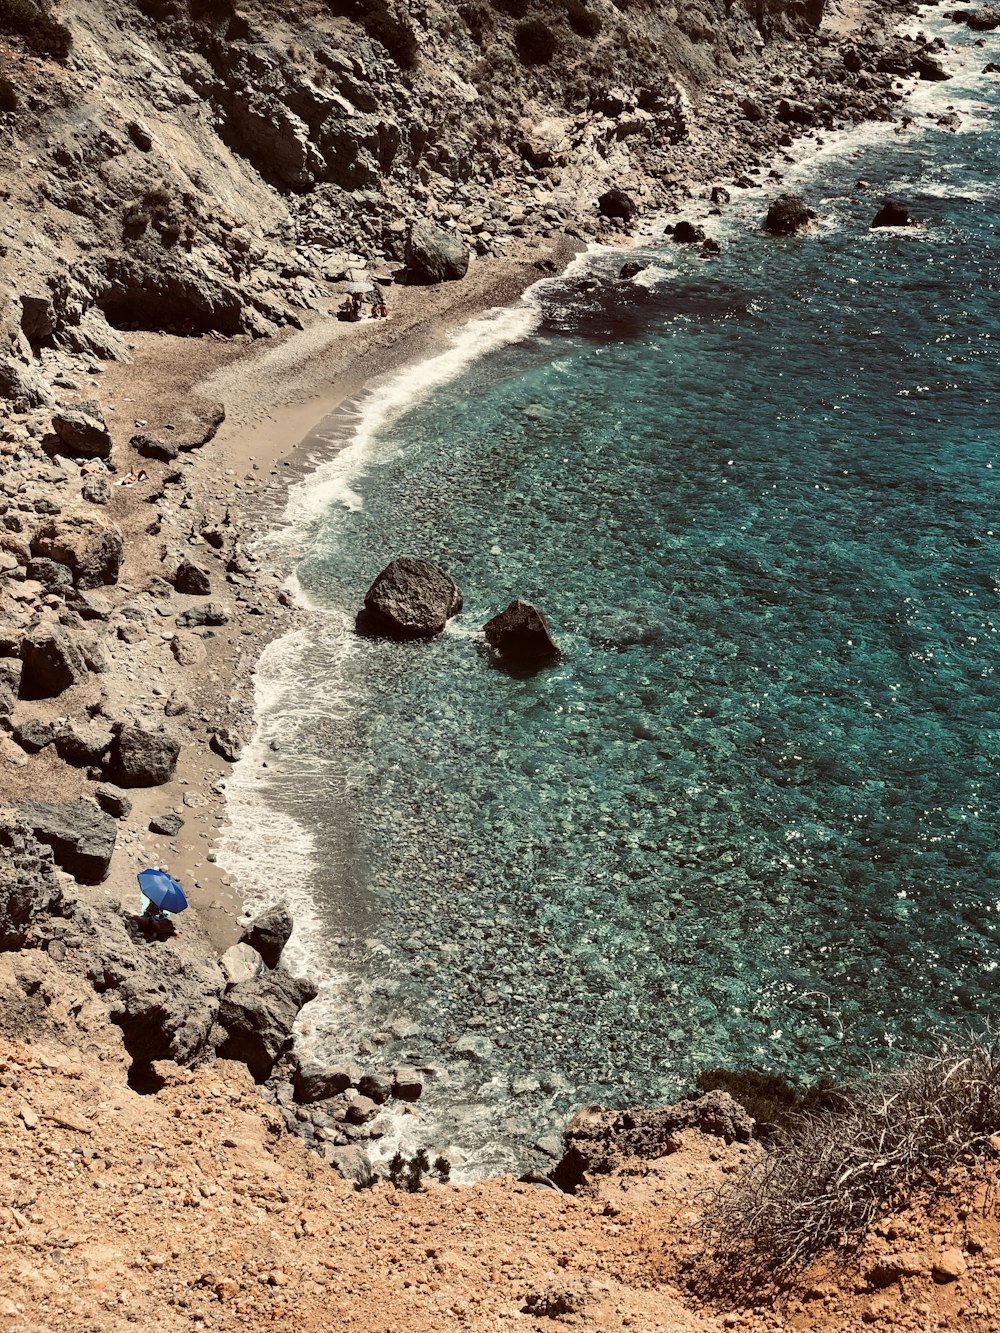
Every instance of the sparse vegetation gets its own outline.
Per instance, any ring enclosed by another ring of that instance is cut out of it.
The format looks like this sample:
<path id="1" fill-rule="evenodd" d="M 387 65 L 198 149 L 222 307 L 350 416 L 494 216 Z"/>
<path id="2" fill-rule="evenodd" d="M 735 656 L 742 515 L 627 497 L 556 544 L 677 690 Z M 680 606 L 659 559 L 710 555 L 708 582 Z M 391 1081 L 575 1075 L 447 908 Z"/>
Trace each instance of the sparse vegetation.
<path id="1" fill-rule="evenodd" d="M 142 234 L 152 225 L 156 229 L 165 247 L 170 247 L 182 240 L 187 250 L 192 248 L 196 232 L 194 220 L 182 210 L 184 201 L 178 200 L 167 181 L 162 180 L 146 191 L 141 200 L 133 200 L 126 205 L 123 217 L 123 228 L 126 236 L 136 237 Z"/>
<path id="2" fill-rule="evenodd" d="M 969 1162 L 991 1154 L 990 1137 L 1000 1129 L 1000 1046 L 995 1040 L 975 1038 L 943 1043 L 935 1054 L 915 1060 L 846 1098 L 837 1112 L 803 1116 L 760 1161 L 721 1189 L 706 1218 L 717 1261 L 727 1281 L 789 1275 L 826 1251 L 848 1252 L 858 1246 L 878 1219 L 904 1206 L 915 1189 L 933 1182 L 960 1162 Z"/>
<path id="3" fill-rule="evenodd" d="M 56 18 L 45 0 L 0 0 L 0 35 L 17 39 L 32 53 L 61 60 L 66 58 L 72 46 L 72 37 L 68 28 Z"/>
<path id="4" fill-rule="evenodd" d="M 536 18 L 521 23 L 515 30 L 515 45 L 519 56 L 523 63 L 530 65 L 547 64 L 552 60 L 558 48 L 557 39 L 551 27 L 542 20 Z"/>
<path id="5" fill-rule="evenodd" d="M 400 1152 L 396 1153 L 389 1163 L 389 1180 L 396 1188 L 412 1193 L 418 1193 L 423 1187 L 424 1178 L 433 1172 L 442 1183 L 446 1183 L 450 1177 L 451 1165 L 447 1158 L 441 1155 L 436 1158 L 432 1167 L 426 1149 L 420 1149 L 414 1156 L 408 1159 Z"/>

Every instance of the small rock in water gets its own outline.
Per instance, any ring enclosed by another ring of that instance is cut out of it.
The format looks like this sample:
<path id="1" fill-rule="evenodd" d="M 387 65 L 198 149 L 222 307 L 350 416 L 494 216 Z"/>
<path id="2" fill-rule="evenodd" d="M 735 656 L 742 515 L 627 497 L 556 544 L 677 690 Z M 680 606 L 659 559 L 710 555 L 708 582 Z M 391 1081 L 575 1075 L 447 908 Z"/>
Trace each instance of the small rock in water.
<path id="1" fill-rule="evenodd" d="M 487 641 L 501 657 L 520 665 L 538 665 L 559 656 L 560 650 L 551 637 L 543 615 L 530 603 L 519 599 L 510 603 L 507 608 L 489 621 L 483 627 Z"/>
<path id="2" fill-rule="evenodd" d="M 890 227 L 917 227 L 922 226 L 909 212 L 905 205 L 889 198 L 885 198 L 878 212 L 870 225 L 871 229 Z"/>

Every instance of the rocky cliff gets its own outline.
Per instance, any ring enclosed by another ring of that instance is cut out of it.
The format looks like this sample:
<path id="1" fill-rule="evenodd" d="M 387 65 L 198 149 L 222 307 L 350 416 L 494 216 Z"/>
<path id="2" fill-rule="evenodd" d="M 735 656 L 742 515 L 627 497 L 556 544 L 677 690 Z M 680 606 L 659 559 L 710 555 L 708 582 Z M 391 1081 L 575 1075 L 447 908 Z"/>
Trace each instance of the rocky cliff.
<path id="1" fill-rule="evenodd" d="M 585 235 L 619 228 L 636 211 L 667 207 L 683 196 L 706 154 L 737 121 L 739 142 L 720 164 L 739 175 L 801 126 L 794 109 L 821 84 L 815 124 L 883 112 L 895 70 L 872 68 L 826 34 L 816 35 L 824 0 L 682 0 L 497 0 L 447 4 L 392 0 L 62 0 L 18 0 L 0 8 L 0 173 L 4 202 L 0 287 L 0 391 L 26 405 L 42 405 L 48 395 L 34 359 L 50 345 L 100 358 L 128 356 L 123 332 L 134 329 L 263 336 L 329 299 L 329 286 L 360 263 L 399 266 L 414 226 L 448 231 L 479 255 L 501 253 L 526 236 Z M 632 202 L 614 218 L 602 218 L 598 201 L 606 188 L 625 184 Z M 23 14 L 43 15 L 55 34 L 40 37 Z"/>

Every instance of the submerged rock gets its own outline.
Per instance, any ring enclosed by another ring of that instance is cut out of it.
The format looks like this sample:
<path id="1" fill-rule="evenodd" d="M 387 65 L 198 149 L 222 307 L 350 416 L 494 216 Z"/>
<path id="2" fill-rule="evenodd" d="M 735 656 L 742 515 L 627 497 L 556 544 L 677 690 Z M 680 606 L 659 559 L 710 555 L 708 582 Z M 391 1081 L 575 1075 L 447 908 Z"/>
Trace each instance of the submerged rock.
<path id="1" fill-rule="evenodd" d="M 531 603 L 519 599 L 510 603 L 506 609 L 487 622 L 483 627 L 487 641 L 502 658 L 520 665 L 534 665 L 549 661 L 560 655 L 560 650 L 551 637 L 544 616 Z"/>
<path id="2" fill-rule="evenodd" d="M 886 198 L 883 202 L 878 212 L 870 225 L 870 229 L 893 227 L 902 227 L 919 228 L 922 224 L 910 214 L 906 206 L 898 201 Z"/>
<path id="3" fill-rule="evenodd" d="M 764 224 L 764 230 L 771 235 L 791 235 L 809 228 L 819 215 L 800 197 L 790 193 L 779 195 L 770 205 Z"/>
<path id="4" fill-rule="evenodd" d="M 358 634 L 393 638 L 401 640 L 432 637 L 443 630 L 448 619 L 459 613 L 464 605 L 462 592 L 445 570 L 424 559 L 404 556 L 393 560 L 377 577 L 366 594 L 364 611 L 359 614 L 356 624 Z"/>

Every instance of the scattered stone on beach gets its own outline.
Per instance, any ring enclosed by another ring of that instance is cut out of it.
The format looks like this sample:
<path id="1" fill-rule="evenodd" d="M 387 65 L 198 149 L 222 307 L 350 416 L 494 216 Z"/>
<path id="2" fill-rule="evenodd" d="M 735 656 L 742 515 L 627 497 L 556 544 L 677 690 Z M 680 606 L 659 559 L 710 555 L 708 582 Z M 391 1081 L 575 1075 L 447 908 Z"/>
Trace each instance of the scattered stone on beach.
<path id="1" fill-rule="evenodd" d="M 515 664 L 530 666 L 552 660 L 560 654 L 560 650 L 552 638 L 544 617 L 531 603 L 519 599 L 511 602 L 505 610 L 492 618 L 483 627 L 487 642 L 504 659 Z"/>
<path id="2" fill-rule="evenodd" d="M 362 1125 L 372 1119 L 378 1110 L 378 1105 L 374 1100 L 363 1094 L 360 1094 L 352 1100 L 347 1107 L 346 1118 L 349 1124 Z"/>
<path id="3" fill-rule="evenodd" d="M 76 589 L 89 589 L 116 583 L 124 554 L 124 543 L 121 529 L 100 515 L 78 514 L 49 519 L 33 537 L 30 548 L 32 555 L 49 559 L 70 568 Z"/>
<path id="4" fill-rule="evenodd" d="M 107 877 L 117 837 L 117 825 L 114 819 L 86 799 L 69 802 L 20 802 L 16 808 L 19 818 L 39 841 L 51 847 L 55 863 L 82 884 L 93 885 L 100 883 Z"/>
<path id="5" fill-rule="evenodd" d="M 176 592 L 187 595 L 208 596 L 211 592 L 211 578 L 209 572 L 186 558 L 181 560 L 175 573 L 173 582 Z"/>
<path id="6" fill-rule="evenodd" d="M 111 436 L 98 410 L 93 408 L 95 415 L 78 410 L 68 410 L 56 413 L 52 420 L 54 435 L 47 437 L 51 452 L 65 454 L 74 458 L 94 458 L 107 459 L 111 456 L 112 444 Z"/>
<path id="7" fill-rule="evenodd" d="M 602 216 L 610 219 L 623 221 L 629 223 L 635 218 L 638 212 L 638 206 L 632 195 L 618 186 L 613 186 L 598 197 L 598 209 Z"/>
<path id="8" fill-rule="evenodd" d="M 89 672 L 86 661 L 79 645 L 61 625 L 44 622 L 27 633 L 21 644 L 22 669 L 20 679 L 19 694 L 22 699 L 35 700 L 54 697 L 84 680 Z"/>
<path id="9" fill-rule="evenodd" d="M 148 827 L 150 832 L 171 837 L 175 836 L 184 825 L 184 820 L 177 814 L 173 812 L 169 812 L 154 816 L 150 819 Z"/>
<path id="10" fill-rule="evenodd" d="M 170 642 L 171 653 L 178 664 L 183 667 L 198 666 L 206 660 L 207 652 L 204 644 L 197 636 L 189 635 L 176 635 Z"/>
<path id="11" fill-rule="evenodd" d="M 443 630 L 448 619 L 458 614 L 463 607 L 463 593 L 445 570 L 422 558 L 404 556 L 392 560 L 376 578 L 366 594 L 364 610 L 357 616 L 356 629 L 359 634 L 374 637 L 385 637 L 403 640 L 432 637 Z"/>
<path id="12" fill-rule="evenodd" d="M 191 607 L 183 612 L 176 618 L 175 623 L 178 628 L 191 628 L 207 626 L 220 626 L 226 624 L 229 620 L 229 614 L 221 604 L 214 602 L 204 602 Z"/>
<path id="13" fill-rule="evenodd" d="M 106 778 L 124 788 L 146 787 L 162 785 L 173 778 L 180 749 L 180 741 L 164 728 L 136 723 L 118 723 L 114 728 L 115 738 L 108 764 Z"/>
<path id="14" fill-rule="evenodd" d="M 213 734 L 210 740 L 210 748 L 229 763 L 234 763 L 238 761 L 242 753 L 243 743 L 239 736 L 230 728 L 219 728 Z"/>
<path id="15" fill-rule="evenodd" d="M 132 803 L 122 790 L 108 783 L 99 783 L 95 789 L 94 796 L 102 810 L 116 818 L 125 818 L 131 813 Z"/>
<path id="16" fill-rule="evenodd" d="M 922 224 L 910 214 L 908 208 L 903 203 L 886 197 L 870 225 L 871 229 L 895 227 L 920 228 Z"/>
<path id="17" fill-rule="evenodd" d="M 374 1071 L 367 1073 L 360 1078 L 357 1084 L 358 1091 L 377 1105 L 381 1105 L 388 1101 L 392 1095 L 394 1083 L 393 1077 L 388 1071 Z"/>
<path id="18" fill-rule="evenodd" d="M 468 269 L 470 255 L 460 237 L 453 233 L 442 231 L 426 224 L 415 224 L 408 233 L 405 249 L 405 264 L 410 280 L 420 284 L 433 284 L 464 278 Z"/>
<path id="19" fill-rule="evenodd" d="M 415 1067 L 405 1065 L 396 1067 L 393 1072 L 392 1095 L 397 1099 L 409 1102 L 418 1100 L 423 1091 L 423 1080 Z"/>
<path id="20" fill-rule="evenodd" d="M 241 942 L 249 945 L 259 953 L 267 967 L 272 969 L 277 967 L 283 950 L 292 934 L 294 923 L 290 912 L 286 903 L 278 903 L 259 913 L 244 929 L 241 936 Z"/>
<path id="21" fill-rule="evenodd" d="M 677 244 L 697 244 L 706 241 L 706 234 L 704 228 L 685 219 L 675 224 L 672 234 L 672 241 Z"/>
<path id="22" fill-rule="evenodd" d="M 784 193 L 776 198 L 770 205 L 764 223 L 764 230 L 771 235 L 784 236 L 795 234 L 810 228 L 819 215 L 800 197 L 791 193 Z"/>

